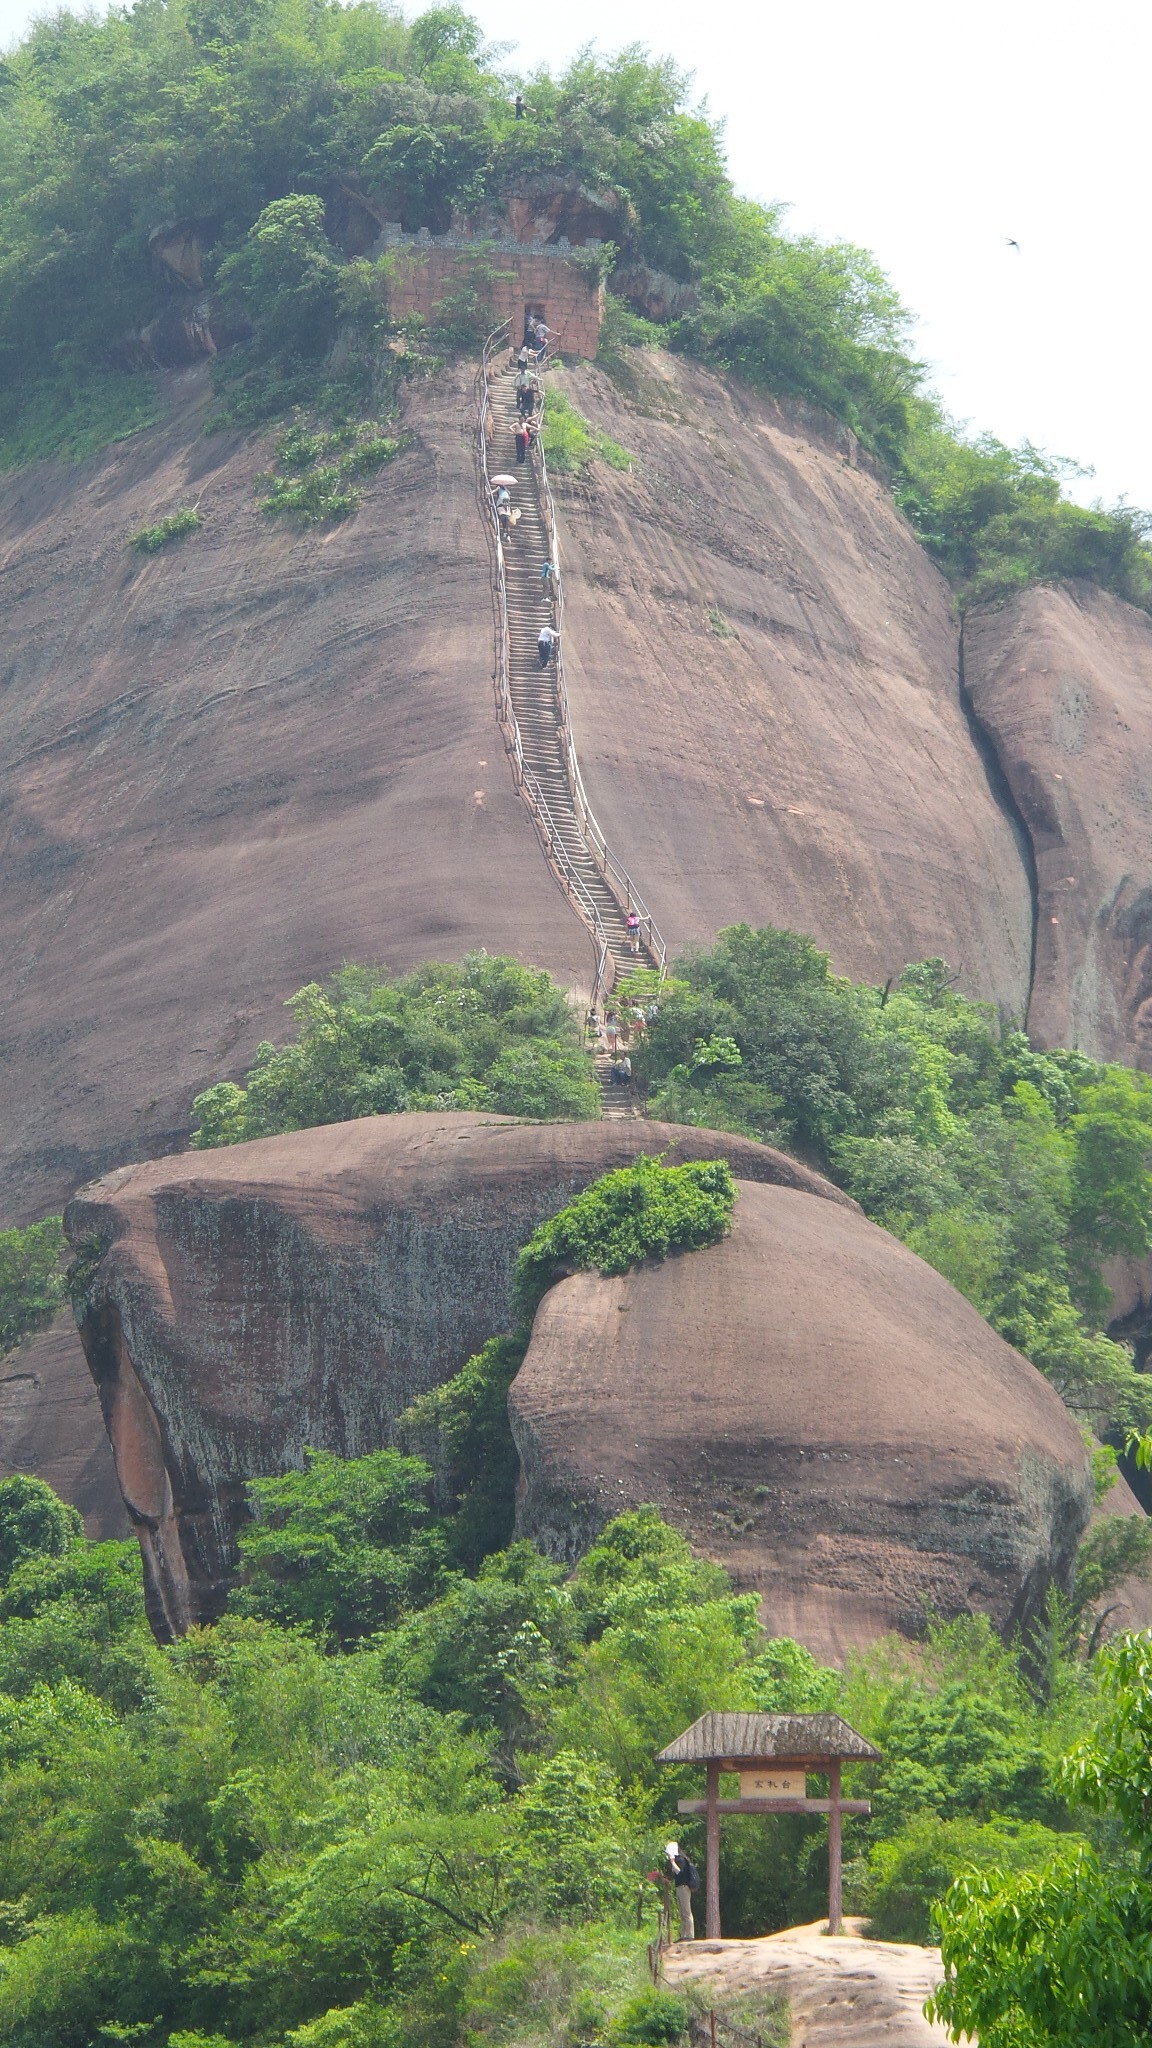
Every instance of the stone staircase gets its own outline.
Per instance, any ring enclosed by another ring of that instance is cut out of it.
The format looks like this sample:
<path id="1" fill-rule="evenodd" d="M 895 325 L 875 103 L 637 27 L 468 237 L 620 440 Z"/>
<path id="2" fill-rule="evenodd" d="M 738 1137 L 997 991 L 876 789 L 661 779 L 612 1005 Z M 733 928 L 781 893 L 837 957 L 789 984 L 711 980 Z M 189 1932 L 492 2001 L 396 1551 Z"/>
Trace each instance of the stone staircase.
<path id="1" fill-rule="evenodd" d="M 546 805 L 557 842 L 600 922 L 616 974 L 657 964 L 641 942 L 637 952 L 626 927 L 626 911 L 606 880 L 585 839 L 573 797 L 564 750 L 562 719 L 554 666 L 541 669 L 536 641 L 542 625 L 554 623 L 551 597 L 542 584 L 541 569 L 550 556 L 547 530 L 540 504 L 533 453 L 522 466 L 516 463 L 516 373 L 493 374 L 490 385 L 494 438 L 488 454 L 489 474 L 509 473 L 518 479 L 512 498 L 522 515 L 504 544 L 509 640 L 509 689 L 520 734 L 525 765 Z M 589 923 L 590 913 L 575 899 Z"/>
<path id="2" fill-rule="evenodd" d="M 612 1080 L 612 1056 L 608 1054 L 597 1054 L 595 1064 L 601 1092 L 601 1118 L 605 1120 L 621 1120 L 639 1117 L 642 1113 L 639 1096 L 634 1081 L 622 1086 Z"/>

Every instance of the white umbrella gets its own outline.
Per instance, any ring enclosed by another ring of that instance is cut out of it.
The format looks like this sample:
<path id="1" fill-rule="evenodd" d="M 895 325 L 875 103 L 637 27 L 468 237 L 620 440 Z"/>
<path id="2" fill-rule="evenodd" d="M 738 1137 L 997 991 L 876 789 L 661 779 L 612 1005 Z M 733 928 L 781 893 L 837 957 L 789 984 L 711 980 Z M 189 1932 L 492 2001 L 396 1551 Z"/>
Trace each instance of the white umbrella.
<path id="1" fill-rule="evenodd" d="M 490 483 L 493 488 L 504 487 L 510 489 L 516 487 L 517 479 L 511 475 L 497 475 L 490 478 Z"/>

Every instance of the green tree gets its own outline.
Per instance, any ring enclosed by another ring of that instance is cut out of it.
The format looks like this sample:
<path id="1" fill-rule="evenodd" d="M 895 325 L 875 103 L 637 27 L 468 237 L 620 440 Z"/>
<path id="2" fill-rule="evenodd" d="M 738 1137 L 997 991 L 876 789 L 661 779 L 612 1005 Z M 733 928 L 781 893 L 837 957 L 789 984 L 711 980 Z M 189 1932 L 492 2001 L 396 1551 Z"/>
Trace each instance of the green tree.
<path id="1" fill-rule="evenodd" d="M 325 986 L 310 984 L 289 1000 L 297 1037 L 283 1047 L 261 1044 L 244 1088 L 220 1082 L 195 1099 L 193 1145 L 208 1147 L 361 1116 L 411 1109 L 486 1109 L 538 1118 L 598 1116 L 600 1101 L 592 1067 L 566 999 L 547 974 L 503 957 L 480 953 L 457 965 L 429 964 L 397 979 L 363 967 L 346 966 Z"/>
<path id="2" fill-rule="evenodd" d="M 236 295 L 252 321 L 258 341 L 269 355 L 283 351 L 313 359 L 325 352 L 334 338 L 338 298 L 338 264 L 324 231 L 324 208 L 321 199 L 307 194 L 291 194 L 264 207 L 248 234 L 242 247 L 222 262 L 217 279 L 223 292 Z"/>
<path id="3" fill-rule="evenodd" d="M 61 1217 L 51 1217 L 25 1228 L 0 1231 L 0 1357 L 15 1347 L 25 1336 L 48 1326 L 62 1305 L 65 1291 L 62 1267 L 64 1240 Z"/>
<path id="4" fill-rule="evenodd" d="M 391 1624 L 410 1608 L 424 1605 L 437 1589 L 444 1566 L 444 1539 L 432 1520 L 428 1498 L 431 1474 L 422 1461 L 385 1450 L 347 1461 L 327 1452 L 309 1451 L 305 1470 L 252 1483 L 247 1491 L 253 1522 L 239 1533 L 240 1585 L 231 1602 L 236 1611 L 287 1625 L 305 1626 L 344 1645 Z"/>
<path id="5" fill-rule="evenodd" d="M 602 1765 L 563 1748 L 540 1764 L 516 1804 L 516 1851 L 518 1883 L 531 1911 L 557 1915 L 609 1915 L 636 1892 L 636 1878 L 629 1866 L 632 1829 L 620 1803 L 613 1777 Z"/>
<path id="6" fill-rule="evenodd" d="M 1152 1956 L 1147 1933 L 1152 1910 L 1149 1758 L 1152 1753 L 1152 1639 L 1146 1635 L 1121 1638 L 1102 1655 L 1106 1709 L 1092 1735 L 1070 1754 L 1063 1773 L 1066 1790 L 1094 1811 L 1117 1814 L 1133 1850 L 1131 1862 L 1105 1867 L 1091 1846 L 1072 1846 L 1035 1873 L 1013 1876 L 997 1871 L 957 1879 L 939 1909 L 942 1955 L 949 1974 L 934 2001 L 936 2013 L 959 2039 L 962 2030 L 978 2035 L 983 2048 L 1115 2048 L 1146 2037 L 1152 2027 Z"/>
<path id="7" fill-rule="evenodd" d="M 14 1475 L 0 1481 L 0 1581 L 7 1587 L 15 1570 L 30 1558 L 61 1558 L 74 1544 L 84 1528 L 77 1509 L 64 1503 L 45 1482 L 30 1476 Z"/>

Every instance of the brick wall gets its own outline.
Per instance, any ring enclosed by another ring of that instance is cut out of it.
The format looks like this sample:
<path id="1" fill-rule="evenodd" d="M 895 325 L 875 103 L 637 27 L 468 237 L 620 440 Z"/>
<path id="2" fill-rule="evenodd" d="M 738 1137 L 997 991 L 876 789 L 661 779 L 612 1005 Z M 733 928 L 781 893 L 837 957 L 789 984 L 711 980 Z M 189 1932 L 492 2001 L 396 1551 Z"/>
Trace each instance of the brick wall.
<path id="1" fill-rule="evenodd" d="M 389 287 L 390 313 L 395 320 L 415 312 L 432 321 L 438 304 L 468 281 L 479 257 L 494 273 L 491 295 L 496 319 L 509 319 L 517 345 L 521 339 L 526 308 L 541 314 L 552 333 L 554 350 L 564 355 L 593 358 L 597 351 L 603 300 L 602 286 L 569 259 L 546 248 L 516 251 L 498 247 L 481 250 L 454 236 L 436 240 L 405 237 L 385 244 L 393 253 L 393 272 Z"/>

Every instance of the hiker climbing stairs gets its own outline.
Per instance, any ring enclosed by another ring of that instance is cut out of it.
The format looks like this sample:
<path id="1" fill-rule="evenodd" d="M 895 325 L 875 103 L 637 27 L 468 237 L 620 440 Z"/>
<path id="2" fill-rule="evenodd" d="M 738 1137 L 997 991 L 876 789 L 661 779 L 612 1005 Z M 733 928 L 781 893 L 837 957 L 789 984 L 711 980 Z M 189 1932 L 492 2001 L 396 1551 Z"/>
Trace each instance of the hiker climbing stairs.
<path id="1" fill-rule="evenodd" d="M 515 475 L 514 503 L 521 515 L 503 543 L 508 632 L 508 688 L 522 746 L 524 766 L 536 786 L 533 793 L 546 809 L 551 838 L 576 884 L 571 900 L 608 953 L 604 986 L 637 967 L 660 969 L 661 965 L 644 936 L 628 931 L 628 910 L 606 877 L 586 838 L 571 782 L 565 743 L 564 718 L 555 666 L 541 667 L 537 640 L 542 627 L 554 624 L 553 599 L 540 574 L 551 553 L 533 454 L 518 464 L 515 438 L 518 419 L 515 370 L 497 371 L 494 367 L 488 383 L 492 436 L 487 446 L 488 475 Z"/>
<path id="2" fill-rule="evenodd" d="M 601 1093 L 601 1118 L 607 1120 L 620 1120 L 639 1117 L 642 1113 L 638 1091 L 634 1081 L 630 1080 L 623 1085 L 613 1078 L 614 1059 L 610 1053 L 598 1053 L 595 1058 L 596 1071 Z"/>

